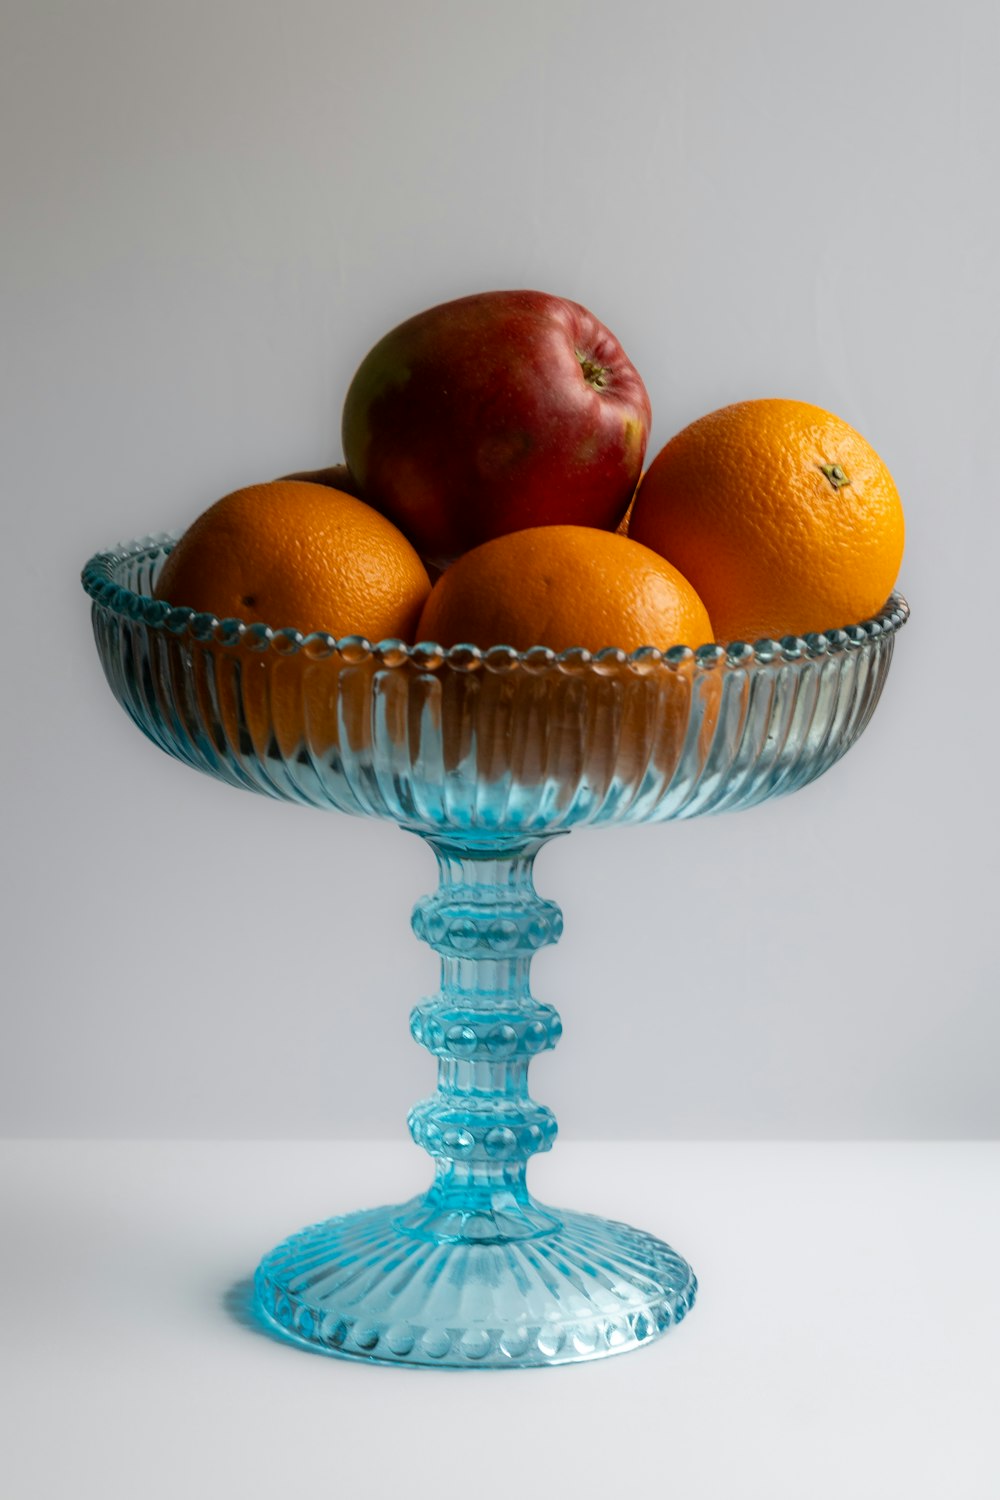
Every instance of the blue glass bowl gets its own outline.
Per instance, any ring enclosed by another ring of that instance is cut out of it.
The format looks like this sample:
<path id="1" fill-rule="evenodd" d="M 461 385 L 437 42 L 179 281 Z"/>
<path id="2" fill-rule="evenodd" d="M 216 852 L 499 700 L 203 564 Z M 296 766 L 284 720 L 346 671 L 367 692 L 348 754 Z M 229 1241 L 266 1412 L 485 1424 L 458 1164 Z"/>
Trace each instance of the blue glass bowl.
<path id="1" fill-rule="evenodd" d="M 525 1186 L 527 1161 L 555 1141 L 556 1119 L 527 1092 L 528 1063 L 562 1033 L 558 1013 L 530 994 L 530 958 L 562 932 L 560 908 L 537 894 L 532 879 L 533 859 L 547 838 L 582 826 L 662 821 L 743 808 L 803 786 L 829 768 L 858 738 L 876 706 L 908 606 L 896 593 L 874 619 L 801 638 L 632 652 L 456 647 L 300 634 L 172 607 L 150 595 L 172 539 L 155 536 L 94 557 L 84 570 L 98 648 L 112 692 L 144 733 L 169 754 L 228 783 L 307 805 L 389 819 L 427 839 L 438 859 L 439 888 L 416 904 L 412 928 L 441 956 L 441 989 L 411 1012 L 412 1035 L 438 1059 L 438 1091 L 410 1111 L 410 1134 L 435 1160 L 434 1185 L 407 1203 L 342 1215 L 299 1233 L 265 1256 L 255 1276 L 259 1311 L 290 1338 L 343 1357 L 412 1365 L 476 1368 L 557 1364 L 606 1356 L 644 1344 L 682 1320 L 694 1301 L 697 1281 L 685 1260 L 643 1230 L 538 1203 Z"/>

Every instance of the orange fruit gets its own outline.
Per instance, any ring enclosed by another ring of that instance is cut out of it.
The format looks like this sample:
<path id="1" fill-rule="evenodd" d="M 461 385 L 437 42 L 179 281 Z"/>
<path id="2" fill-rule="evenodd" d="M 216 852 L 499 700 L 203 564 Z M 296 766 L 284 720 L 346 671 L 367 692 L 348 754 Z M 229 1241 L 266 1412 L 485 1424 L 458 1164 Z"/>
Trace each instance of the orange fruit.
<path id="1" fill-rule="evenodd" d="M 893 589 L 903 552 L 904 526 L 901 502 L 888 468 L 865 440 L 842 419 L 805 402 L 769 399 L 741 402 L 703 416 L 674 437 L 652 462 L 641 484 L 629 520 L 629 536 L 669 559 L 699 591 L 722 642 L 799 635 L 861 621 L 878 610 Z"/>
<path id="2" fill-rule="evenodd" d="M 224 497 L 199 516 L 169 554 L 154 591 L 157 597 L 179 606 L 279 628 L 293 627 L 306 634 L 323 630 L 335 636 L 358 635 L 377 641 L 387 638 L 411 639 L 431 583 L 415 550 L 393 523 L 355 497 L 320 484 L 289 480 L 251 486 Z"/>
<path id="3" fill-rule="evenodd" d="M 195 521 L 168 556 L 154 590 L 157 598 L 219 616 L 311 632 L 411 640 L 430 582 L 416 552 L 393 524 L 356 498 L 321 484 L 289 480 L 251 486 L 219 500 Z M 336 656 L 314 659 L 309 652 L 257 651 L 250 644 L 189 641 L 185 647 L 192 686 L 202 717 L 238 761 L 252 750 L 258 761 L 266 764 L 275 740 L 283 755 L 293 760 L 304 743 L 321 755 L 340 742 L 341 687 L 360 673 L 371 676 L 372 658 L 356 666 Z"/>
<path id="4" fill-rule="evenodd" d="M 311 471 L 300 471 L 282 476 L 282 480 L 302 480 L 324 485 L 365 500 L 356 482 L 345 464 L 341 463 L 323 469 Z M 441 566 L 425 556 L 420 556 L 432 584 L 443 571 Z"/>
<path id="5" fill-rule="evenodd" d="M 631 651 L 648 644 L 665 649 L 678 644 L 697 646 L 713 639 L 710 619 L 697 593 L 676 568 L 639 543 L 610 532 L 584 526 L 562 525 L 537 527 L 503 535 L 464 554 L 445 571 L 432 590 L 418 624 L 418 638 L 443 645 L 472 644 L 486 649 L 499 643 L 523 651 L 539 644 L 560 651 L 576 646 L 595 651 L 609 646 Z"/>

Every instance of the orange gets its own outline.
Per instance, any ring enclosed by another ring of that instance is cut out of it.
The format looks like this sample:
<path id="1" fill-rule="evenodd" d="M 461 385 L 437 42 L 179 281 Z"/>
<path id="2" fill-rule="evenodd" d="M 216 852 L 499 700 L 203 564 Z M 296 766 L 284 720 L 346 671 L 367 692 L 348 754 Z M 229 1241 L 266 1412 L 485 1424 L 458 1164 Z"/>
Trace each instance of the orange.
<path id="1" fill-rule="evenodd" d="M 904 524 L 900 498 L 888 469 L 868 443 L 843 420 L 815 406 L 796 401 L 771 399 L 740 402 L 701 417 L 673 438 L 651 464 L 641 484 L 629 520 L 629 536 L 669 559 L 699 591 L 722 642 L 797 635 L 858 623 L 878 610 L 893 589 L 903 552 Z"/>
<path id="2" fill-rule="evenodd" d="M 293 627 L 305 633 L 324 631 L 336 636 L 359 635 L 376 642 L 389 637 L 411 640 L 431 584 L 415 549 L 389 520 L 356 498 L 321 484 L 289 480 L 251 486 L 220 499 L 195 521 L 170 553 L 155 588 L 156 596 L 172 604 L 280 628 Z"/>
<path id="3" fill-rule="evenodd" d="M 326 468 L 312 471 L 300 471 L 282 476 L 283 480 L 303 480 L 327 486 L 364 500 L 357 484 L 344 462 Z M 421 559 L 427 572 L 429 580 L 432 584 L 443 571 L 439 564 L 421 555 Z"/>
<path id="4" fill-rule="evenodd" d="M 363 635 L 374 641 L 389 638 L 414 639 L 416 622 L 431 584 L 415 551 L 392 523 L 357 499 L 319 483 L 276 481 L 243 489 L 218 501 L 198 518 L 171 551 L 154 589 L 157 597 L 221 617 L 336 636 Z M 192 687 L 202 717 L 238 761 L 253 753 L 259 763 L 267 763 L 275 739 L 283 755 L 292 761 L 305 743 L 321 755 L 340 742 L 342 689 L 359 674 L 371 676 L 373 658 L 356 665 L 345 659 L 239 645 L 191 641 L 184 646 Z"/>
<path id="5" fill-rule="evenodd" d="M 631 651 L 648 644 L 665 649 L 678 644 L 697 646 L 712 640 L 712 625 L 698 594 L 676 569 L 645 546 L 614 533 L 583 526 L 562 525 L 533 528 L 501 536 L 466 553 L 446 570 L 433 588 L 417 626 L 420 639 L 445 645 L 473 644 L 485 649 L 500 643 L 523 651 L 539 644 L 560 651 L 576 646 L 595 651 L 609 646 Z"/>

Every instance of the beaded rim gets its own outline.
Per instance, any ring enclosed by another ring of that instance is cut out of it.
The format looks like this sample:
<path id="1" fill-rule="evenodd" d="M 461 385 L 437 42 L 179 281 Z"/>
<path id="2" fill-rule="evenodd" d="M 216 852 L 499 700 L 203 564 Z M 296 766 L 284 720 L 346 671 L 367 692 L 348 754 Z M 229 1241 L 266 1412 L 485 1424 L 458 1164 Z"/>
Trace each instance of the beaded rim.
<path id="1" fill-rule="evenodd" d="M 487 670 L 498 674 L 519 667 L 530 673 L 539 673 L 554 665 L 567 675 L 589 668 L 604 675 L 624 666 L 641 675 L 663 665 L 674 670 L 690 662 L 705 671 L 723 665 L 740 668 L 831 656 L 863 647 L 871 640 L 894 634 L 906 623 L 910 612 L 906 598 L 894 591 L 880 611 L 869 619 L 840 628 L 778 639 L 671 647 L 666 651 L 647 645 L 628 653 L 613 646 L 594 652 L 576 646 L 558 653 L 539 645 L 522 652 L 501 644 L 484 650 L 470 644 L 444 648 L 430 641 L 410 645 L 394 638 L 373 643 L 361 636 L 335 637 L 323 631 L 305 635 L 293 628 L 278 629 L 197 611 L 139 594 L 114 581 L 122 564 L 143 555 L 169 552 L 177 537 L 162 532 L 119 545 L 92 557 L 81 573 L 83 588 L 97 605 L 130 620 L 180 636 L 189 635 L 194 641 L 289 656 L 300 653 L 310 661 L 335 657 L 352 666 L 374 657 L 382 666 L 395 667 L 410 663 L 427 672 L 446 666 L 459 671 Z"/>

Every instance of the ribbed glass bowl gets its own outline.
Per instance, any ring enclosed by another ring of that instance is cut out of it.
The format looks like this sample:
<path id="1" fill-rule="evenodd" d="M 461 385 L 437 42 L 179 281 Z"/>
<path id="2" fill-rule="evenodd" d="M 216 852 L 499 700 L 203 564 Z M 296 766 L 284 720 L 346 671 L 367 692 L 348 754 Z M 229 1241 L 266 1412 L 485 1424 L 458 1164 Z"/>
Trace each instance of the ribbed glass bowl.
<path id="1" fill-rule="evenodd" d="M 171 540 L 160 536 L 96 556 L 84 571 L 99 651 L 114 694 L 143 731 L 163 750 L 222 780 L 284 799 L 390 820 L 427 834 L 446 831 L 488 842 L 496 835 L 551 834 L 583 825 L 658 821 L 746 807 L 805 785 L 830 767 L 862 732 L 878 700 L 907 604 L 894 594 L 877 617 L 818 635 L 733 644 L 621 651 L 477 649 L 301 634 L 175 608 L 149 597 Z"/>
<path id="2" fill-rule="evenodd" d="M 408 1203 L 336 1217 L 294 1237 L 264 1258 L 256 1277 L 259 1311 L 287 1337 L 346 1357 L 406 1364 L 503 1367 L 592 1359 L 638 1346 L 680 1321 L 694 1300 L 695 1277 L 680 1255 L 639 1229 L 538 1204 L 526 1189 L 526 1161 L 556 1138 L 555 1117 L 527 1093 L 527 1063 L 559 1039 L 559 1016 L 529 991 L 530 957 L 562 931 L 560 909 L 533 889 L 532 861 L 547 837 L 583 826 L 663 821 L 748 806 L 801 787 L 827 770 L 857 740 L 877 704 L 908 605 L 896 593 L 873 619 L 800 638 L 632 651 L 479 649 L 311 635 L 197 613 L 150 597 L 172 539 L 160 535 L 96 555 L 84 570 L 98 648 L 112 692 L 145 734 L 169 754 L 230 784 L 312 806 L 389 819 L 427 838 L 438 858 L 440 889 L 416 904 L 412 927 L 441 957 L 441 990 L 413 1010 L 410 1030 L 438 1060 L 438 1092 L 411 1110 L 410 1133 L 435 1158 L 434 1186 Z"/>

